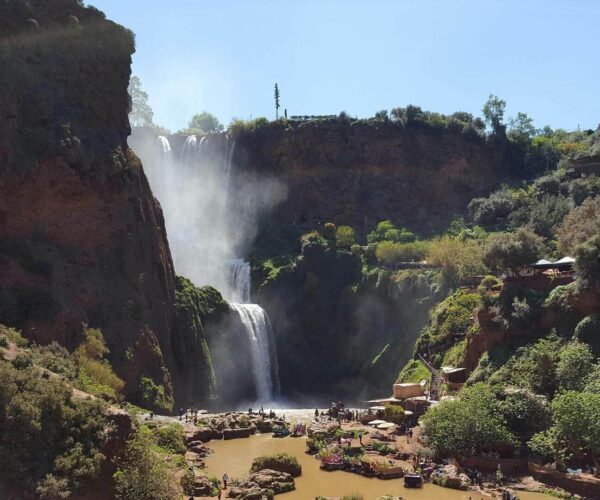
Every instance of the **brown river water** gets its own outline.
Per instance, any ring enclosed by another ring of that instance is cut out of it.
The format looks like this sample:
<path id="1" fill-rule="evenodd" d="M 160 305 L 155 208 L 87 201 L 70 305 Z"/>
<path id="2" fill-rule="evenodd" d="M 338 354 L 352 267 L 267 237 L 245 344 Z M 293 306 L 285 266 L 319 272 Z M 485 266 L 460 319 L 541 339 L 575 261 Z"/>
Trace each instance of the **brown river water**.
<path id="1" fill-rule="evenodd" d="M 282 500 L 313 500 L 317 496 L 341 496 L 354 493 L 361 493 L 366 500 L 372 500 L 384 495 L 393 495 L 400 496 L 408 500 L 480 500 L 484 496 L 471 492 L 465 492 L 443 488 L 426 483 L 422 489 L 404 489 L 402 479 L 383 480 L 340 471 L 326 472 L 319 469 L 320 462 L 314 457 L 305 453 L 305 437 L 296 438 L 289 437 L 281 438 L 274 438 L 269 434 L 263 434 L 244 439 L 224 441 L 211 441 L 208 445 L 215 452 L 205 459 L 207 468 L 203 472 L 221 478 L 225 472 L 232 478 L 247 478 L 253 458 L 263 455 L 285 452 L 297 458 L 302 467 L 302 475 L 296 479 L 296 490 L 275 497 Z M 540 500 L 554 498 L 548 495 L 533 493 L 519 492 L 519 499 L 524 500 Z M 294 422 L 304 418 L 295 418 L 294 411 L 288 411 L 288 420 Z M 298 410 L 298 416 L 302 415 Z"/>

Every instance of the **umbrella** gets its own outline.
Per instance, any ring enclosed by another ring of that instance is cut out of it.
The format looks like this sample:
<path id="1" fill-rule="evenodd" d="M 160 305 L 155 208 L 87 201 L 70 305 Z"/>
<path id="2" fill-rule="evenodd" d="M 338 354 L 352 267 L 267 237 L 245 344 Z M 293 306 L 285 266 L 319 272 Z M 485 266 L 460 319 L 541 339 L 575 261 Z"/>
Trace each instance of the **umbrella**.
<path id="1" fill-rule="evenodd" d="M 386 421 L 382 420 L 374 420 L 369 422 L 368 421 L 368 425 L 371 425 L 376 426 L 382 424 L 387 423 Z"/>
<path id="2" fill-rule="evenodd" d="M 384 423 L 377 425 L 377 429 L 380 429 L 385 430 L 390 428 L 395 427 L 395 424 L 388 422 L 384 422 Z"/>

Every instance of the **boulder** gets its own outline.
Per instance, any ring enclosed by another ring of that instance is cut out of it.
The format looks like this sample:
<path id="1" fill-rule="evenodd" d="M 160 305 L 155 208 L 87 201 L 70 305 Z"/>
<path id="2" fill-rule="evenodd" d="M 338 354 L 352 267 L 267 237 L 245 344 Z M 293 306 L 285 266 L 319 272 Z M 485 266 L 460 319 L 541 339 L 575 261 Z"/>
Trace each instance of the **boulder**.
<path id="1" fill-rule="evenodd" d="M 200 497 L 207 496 L 211 496 L 213 492 L 213 484 L 207 476 L 202 474 L 195 476 L 193 486 L 194 492 L 194 496 L 198 496 Z"/>
<path id="2" fill-rule="evenodd" d="M 467 490 L 471 484 L 471 482 L 467 475 L 462 472 L 459 468 L 454 465 L 447 465 L 437 469 L 433 472 L 431 477 L 433 483 L 439 486 L 455 489 L 463 490 Z"/>
<path id="3" fill-rule="evenodd" d="M 247 500 L 260 500 L 272 498 L 273 495 L 289 492 L 295 489 L 295 485 L 294 478 L 289 474 L 268 469 L 259 472 L 251 474 L 249 478 L 237 482 L 230 487 L 226 497 L 231 498 L 237 498 Z"/>

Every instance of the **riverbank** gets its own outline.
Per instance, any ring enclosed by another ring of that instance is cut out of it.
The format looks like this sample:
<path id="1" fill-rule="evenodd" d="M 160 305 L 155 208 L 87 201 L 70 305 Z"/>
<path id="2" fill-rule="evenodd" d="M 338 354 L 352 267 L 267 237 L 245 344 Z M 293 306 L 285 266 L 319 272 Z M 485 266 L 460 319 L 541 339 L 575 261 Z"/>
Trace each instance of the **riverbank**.
<path id="1" fill-rule="evenodd" d="M 276 413 L 275 418 L 253 414 L 230 412 L 219 414 L 198 414 L 195 426 L 193 421 L 169 417 L 154 417 L 158 421 L 164 420 L 180 422 L 184 425 L 187 446 L 186 461 L 200 475 L 222 477 L 226 472 L 230 478 L 240 479 L 248 477 L 252 460 L 259 456 L 287 453 L 297 458 L 302 468 L 302 475 L 296 479 L 296 490 L 278 496 L 286 500 L 306 500 L 321 496 L 334 498 L 357 493 L 364 495 L 365 500 L 375 499 L 386 495 L 399 496 L 407 500 L 470 500 L 499 497 L 501 493 L 491 481 L 484 481 L 484 488 L 462 491 L 442 487 L 426 481 L 422 489 L 406 489 L 402 478 L 384 480 L 374 477 L 369 477 L 340 470 L 331 472 L 321 469 L 321 461 L 315 456 L 307 453 L 307 436 L 275 438 L 271 433 L 273 428 L 284 424 L 311 423 L 315 410 L 287 410 Z M 370 448 L 378 441 L 377 436 L 386 436 L 395 456 L 402 454 L 401 458 L 385 457 L 407 470 L 412 470 L 413 464 L 411 457 L 422 451 L 422 446 L 417 442 L 418 428 L 414 432 L 411 441 L 404 436 L 393 436 L 391 431 L 374 430 L 357 422 L 349 422 L 341 425 L 343 432 L 361 432 L 364 447 Z M 509 489 L 515 486 L 526 487 L 535 491 L 543 491 L 544 486 L 530 478 L 507 479 Z M 518 492 L 520 500 L 539 500 L 552 497 L 546 494 L 531 492 Z M 361 440 L 357 437 L 351 437 L 350 447 L 359 447 Z M 377 451 L 368 450 L 365 454 L 382 458 Z"/>

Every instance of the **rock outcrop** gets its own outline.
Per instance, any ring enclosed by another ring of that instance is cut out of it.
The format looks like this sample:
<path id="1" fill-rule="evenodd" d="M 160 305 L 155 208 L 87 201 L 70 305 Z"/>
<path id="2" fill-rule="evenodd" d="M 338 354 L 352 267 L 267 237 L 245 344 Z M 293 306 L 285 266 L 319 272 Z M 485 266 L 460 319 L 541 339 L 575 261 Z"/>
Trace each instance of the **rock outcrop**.
<path id="1" fill-rule="evenodd" d="M 227 498 L 238 498 L 246 500 L 262 500 L 271 496 L 291 491 L 295 489 L 295 485 L 294 478 L 289 474 L 268 469 L 265 469 L 252 474 L 247 479 L 238 481 L 230 487 L 227 493 Z"/>
<path id="2" fill-rule="evenodd" d="M 481 137 L 464 135 L 460 132 L 419 125 L 404 127 L 391 122 L 375 124 L 333 121 L 329 122 L 309 122 L 288 127 L 282 122 L 239 133 L 234 160 L 240 171 L 235 181 L 243 183 L 254 175 L 273 176 L 287 187 L 288 197 L 269 218 L 270 222 L 285 224 L 322 221 L 350 225 L 359 230 L 369 230 L 381 220 L 390 219 L 421 234 L 445 229 L 453 216 L 463 214 L 472 198 L 488 193 L 496 187 L 504 176 L 519 164 L 518 154 L 499 144 L 489 144 Z"/>
<path id="3" fill-rule="evenodd" d="M 174 324 L 175 277 L 161 209 L 153 196 L 139 160 L 128 147 L 130 99 L 127 92 L 134 41 L 132 32 L 106 19 L 102 13 L 75 0 L 58 2 L 9 0 L 0 3 L 0 209 L 0 321 L 18 327 L 32 341 L 46 343 L 54 340 L 72 348 L 78 343 L 82 322 L 102 329 L 111 352 L 110 359 L 127 383 L 126 394 L 144 402 L 146 406 L 169 408 L 173 400 L 173 387 L 183 387 L 176 381 L 196 379 L 198 390 L 179 394 L 180 399 L 207 397 L 211 390 L 207 378 L 209 358 L 177 360 L 173 345 L 178 339 L 188 353 L 203 353 L 202 323 L 188 339 L 185 325 Z M 140 387 L 142 378 L 146 379 L 143 392 Z"/>

